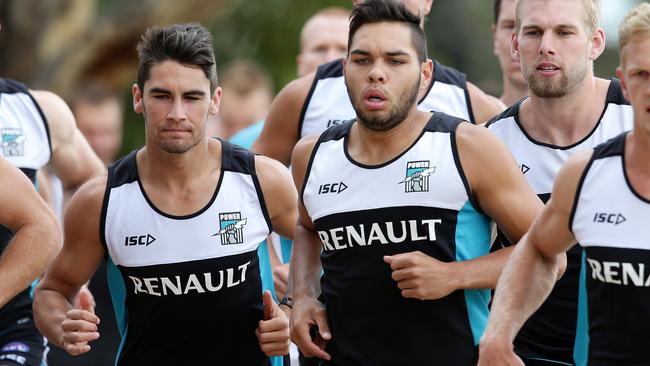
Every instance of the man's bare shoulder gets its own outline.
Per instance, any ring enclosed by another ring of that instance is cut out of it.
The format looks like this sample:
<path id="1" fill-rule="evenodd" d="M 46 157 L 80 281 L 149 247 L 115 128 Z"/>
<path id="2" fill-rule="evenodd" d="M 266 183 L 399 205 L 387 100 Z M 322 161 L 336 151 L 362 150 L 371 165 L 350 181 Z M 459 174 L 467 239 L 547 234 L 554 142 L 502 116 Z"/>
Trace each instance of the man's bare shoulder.
<path id="1" fill-rule="evenodd" d="M 43 112 L 48 124 L 51 135 L 53 151 L 66 141 L 70 140 L 73 135 L 76 128 L 76 123 L 73 113 L 63 99 L 53 92 L 42 90 L 29 90 Z"/>
<path id="2" fill-rule="evenodd" d="M 97 176 L 89 180 L 82 185 L 80 187 L 75 193 L 70 203 L 76 202 L 76 204 L 82 205 L 91 204 L 95 204 L 103 202 L 104 196 L 106 191 L 107 185 L 108 176 L 104 173 L 103 175 Z"/>

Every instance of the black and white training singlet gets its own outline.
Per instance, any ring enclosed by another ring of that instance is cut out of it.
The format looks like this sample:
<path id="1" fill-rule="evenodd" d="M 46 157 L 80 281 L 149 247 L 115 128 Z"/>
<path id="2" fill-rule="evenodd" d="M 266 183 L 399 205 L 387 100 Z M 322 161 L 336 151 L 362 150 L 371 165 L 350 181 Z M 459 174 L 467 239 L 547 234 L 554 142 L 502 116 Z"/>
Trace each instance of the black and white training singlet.
<path id="1" fill-rule="evenodd" d="M 426 301 L 404 298 L 391 276 L 391 266 L 383 261 L 383 255 L 419 251 L 445 262 L 469 260 L 488 253 L 490 244 L 490 219 L 481 212 L 471 193 L 460 163 L 456 145 L 455 130 L 463 120 L 435 112 L 419 137 L 408 150 L 384 164 L 372 166 L 361 164 L 351 158 L 347 149 L 348 135 L 355 120 L 334 126 L 323 133 L 314 148 L 307 171 L 302 196 L 305 207 L 314 224 L 322 244 L 321 260 L 324 273 L 322 279 L 322 295 L 332 333 L 327 349 L 332 357 L 331 365 L 475 365 L 477 360 L 477 346 L 487 321 L 490 290 L 458 290 L 441 299 Z"/>
<path id="2" fill-rule="evenodd" d="M 650 348 L 646 337 L 650 322 L 650 201 L 639 194 L 631 185 L 625 167 L 625 147 L 626 133 L 621 135 L 596 148 L 579 182 L 569 225 L 581 247 L 583 264 L 580 279 L 580 311 L 587 315 L 580 326 L 584 328 L 583 352 L 588 352 L 588 358 L 578 365 L 603 366 L 640 366 L 650 364 Z"/>
<path id="3" fill-rule="evenodd" d="M 609 86 L 602 114 L 594 129 L 580 141 L 570 146 L 556 146 L 536 141 L 525 130 L 519 120 L 519 110 L 524 98 L 490 121 L 487 126 L 510 150 L 530 186 L 545 203 L 549 200 L 557 173 L 567 160 L 575 153 L 590 149 L 625 131 L 632 129 L 633 125 L 632 108 L 623 97 L 619 81 L 613 78 Z M 576 245 L 567 252 L 567 267 L 566 271 L 542 306 L 530 317 L 518 334 L 515 340 L 515 352 L 523 358 L 555 362 L 561 364 L 573 364 L 585 356 L 574 352 L 574 345 L 581 337 L 575 333 L 578 320 L 578 280 L 581 264 L 580 248 Z"/>
<path id="4" fill-rule="evenodd" d="M 343 73 L 343 60 L 339 59 L 319 66 L 317 70 L 310 90 L 302 109 L 299 124 L 299 137 L 320 133 L 332 126 L 354 118 L 356 114 L 350 101 L 345 84 Z M 467 87 L 466 75 L 454 69 L 443 65 L 434 60 L 434 74 L 426 96 L 419 101 L 418 108 L 426 112 L 442 112 L 475 123 Z"/>
<path id="5" fill-rule="evenodd" d="M 222 140 L 222 172 L 211 200 L 204 208 L 191 215 L 175 216 L 162 212 L 149 199 L 139 179 L 135 151 L 110 166 L 99 234 L 108 251 L 108 281 L 123 338 L 117 359 L 117 366 L 154 365 L 267 365 L 269 361 L 259 348 L 255 330 L 263 316 L 262 287 L 257 249 L 272 229 L 255 170 L 254 154 Z"/>
<path id="6" fill-rule="evenodd" d="M 13 80 L 0 78 L 0 155 L 17 167 L 36 185 L 36 172 L 50 160 L 51 156 L 50 136 L 47 121 L 40 107 L 25 85 Z M 7 303 L 4 307 L 0 308 L 0 338 L 10 332 L 15 332 L 12 336 L 16 336 L 15 327 L 37 334 L 32 320 L 32 307 L 31 288 L 27 288 Z M 0 255 L 4 250 L 14 234 L 7 228 L 0 225 Z M 24 329 L 27 323 L 31 324 L 30 330 Z"/>

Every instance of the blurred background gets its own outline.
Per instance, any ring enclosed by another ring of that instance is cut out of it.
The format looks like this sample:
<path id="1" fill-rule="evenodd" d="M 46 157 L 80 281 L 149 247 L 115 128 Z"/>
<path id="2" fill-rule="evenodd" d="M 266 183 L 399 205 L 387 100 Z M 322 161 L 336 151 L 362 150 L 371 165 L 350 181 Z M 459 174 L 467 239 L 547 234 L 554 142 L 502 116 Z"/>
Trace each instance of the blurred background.
<path id="1" fill-rule="evenodd" d="M 0 76 L 16 79 L 25 83 L 32 89 L 48 89 L 69 100 L 86 84 L 101 84 L 116 92 L 123 102 L 124 136 L 119 156 L 144 144 L 143 119 L 132 111 L 130 89 L 136 78 L 137 57 L 134 44 L 148 26 L 191 21 L 198 21 L 213 31 L 219 71 L 235 60 L 250 59 L 269 72 L 272 89 L 275 93 L 296 76 L 295 60 L 298 53 L 300 30 L 305 20 L 316 11 L 327 6 L 351 7 L 351 0 L 50 0 L 0 0 Z M 429 42 L 430 56 L 467 74 L 468 79 L 488 93 L 499 96 L 501 88 L 501 75 L 497 60 L 492 51 L 492 36 L 490 27 L 494 20 L 492 0 L 435 0 L 425 28 Z M 608 49 L 596 62 L 596 75 L 603 77 L 613 76 L 618 60 L 616 39 L 618 23 L 626 11 L 642 0 L 602 0 L 602 23 L 608 39 Z"/>

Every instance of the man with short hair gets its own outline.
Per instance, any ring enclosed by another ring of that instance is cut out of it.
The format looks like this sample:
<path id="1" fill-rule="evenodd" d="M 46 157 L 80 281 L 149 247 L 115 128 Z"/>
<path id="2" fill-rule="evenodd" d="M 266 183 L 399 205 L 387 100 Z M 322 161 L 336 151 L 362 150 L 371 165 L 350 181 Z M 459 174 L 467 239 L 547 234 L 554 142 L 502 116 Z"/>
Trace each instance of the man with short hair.
<path id="1" fill-rule="evenodd" d="M 250 148 L 250 144 L 240 138 L 232 139 L 241 131 L 253 126 L 265 116 L 273 97 L 273 87 L 271 78 L 267 71 L 253 61 L 243 59 L 235 61 L 222 70 L 221 85 L 224 92 L 218 117 L 215 122 L 219 124 L 220 136 L 246 148 Z M 253 128 L 261 130 L 261 126 Z"/>
<path id="2" fill-rule="evenodd" d="M 344 8 L 338 7 L 328 7 L 318 11 L 309 18 L 303 25 L 300 35 L 300 52 L 296 59 L 298 77 L 304 76 L 316 70 L 319 65 L 338 59 L 344 56 L 347 50 L 347 40 L 349 19 L 350 11 Z"/>
<path id="3" fill-rule="evenodd" d="M 344 56 L 347 50 L 347 37 L 349 18 L 349 10 L 339 7 L 327 7 L 316 12 L 304 23 L 300 35 L 300 53 L 296 56 L 297 72 L 298 77 L 302 77 L 315 71 L 319 65 L 338 59 Z M 229 140 L 246 148 L 250 148 L 263 130 L 265 120 L 263 119 L 234 134 Z M 265 117 L 267 109 L 264 113 Z"/>
<path id="4" fill-rule="evenodd" d="M 10 79 L 0 78 L 0 116 L 0 155 L 17 167 L 31 180 L 35 187 L 44 183 L 37 180 L 36 173 L 48 163 L 63 185 L 64 193 L 70 194 L 86 181 L 105 172 L 105 168 L 75 125 L 75 120 L 69 108 L 59 96 L 49 91 L 37 90 L 29 90 L 24 84 Z M 44 362 L 47 351 L 47 343 L 34 324 L 32 310 L 32 286 L 26 286 L 0 310 L 0 360 L 6 364 L 16 364 L 16 359 L 28 359 L 31 364 L 39 365 Z M 14 234 L 12 230 L 0 225 L 0 254 L 4 251 Z"/>
<path id="5" fill-rule="evenodd" d="M 516 32 L 512 38 L 513 57 L 520 61 L 524 77 L 529 81 L 530 97 L 519 102 L 487 124 L 488 128 L 508 146 L 518 163 L 523 174 L 533 189 L 545 203 L 549 200 L 556 175 L 563 164 L 575 153 L 590 149 L 631 128 L 633 124 L 632 109 L 624 97 L 618 79 L 606 80 L 593 75 L 593 62 L 605 49 L 605 36 L 603 30 L 598 27 L 599 0 L 520 0 L 516 7 L 517 21 Z M 578 245 L 567 252 L 568 263 L 566 272 L 542 307 L 528 320 L 515 339 L 515 352 L 530 364 L 573 364 L 584 357 L 576 352 L 576 326 L 581 318 L 578 308 L 578 280 L 581 268 L 581 253 Z"/>
<path id="6" fill-rule="evenodd" d="M 506 106 L 510 106 L 522 98 L 528 95 L 528 86 L 522 74 L 520 64 L 518 60 L 514 58 L 510 50 L 512 35 L 515 28 L 515 0 L 494 0 L 494 22 L 491 27 L 493 38 L 493 52 L 497 56 L 502 73 L 502 84 L 503 90 L 502 94 L 499 98 Z"/>
<path id="7" fill-rule="evenodd" d="M 81 87 L 75 94 L 70 102 L 70 106 L 77 122 L 78 127 L 92 148 L 106 166 L 114 162 L 122 145 L 123 117 L 123 106 L 119 96 L 106 87 L 99 84 L 89 84 L 91 85 Z"/>
<path id="8" fill-rule="evenodd" d="M 59 227 L 53 214 L 31 185 L 29 179 L 7 160 L 0 156 L 0 214 L 0 225 L 14 233 L 13 238 L 6 243 L 2 243 L 3 249 L 0 261 L 0 309 L 4 309 L 6 305 L 34 281 L 52 261 L 61 247 L 61 235 Z M 6 327 L 0 334 L 0 365 L 37 365 L 43 361 L 43 351 L 45 347 L 45 340 L 38 334 L 31 333 L 29 325 L 20 326 L 20 324 L 3 323 Z M 26 316 L 25 314 L 5 312 L 3 315 Z M 32 348 L 41 352 L 30 351 Z"/>
<path id="9" fill-rule="evenodd" d="M 253 146 L 254 151 L 273 158 L 288 166 L 293 148 L 300 138 L 312 134 L 319 134 L 331 126 L 354 118 L 355 114 L 353 107 L 350 103 L 345 86 L 341 58 L 320 66 L 315 74 L 306 75 L 289 83 L 276 97 L 270 108 L 262 133 Z M 434 67 L 433 76 L 429 83 L 421 86 L 418 96 L 418 105 L 421 110 L 443 112 L 476 123 L 483 123 L 506 108 L 499 100 L 486 94 L 467 80 L 463 73 L 432 60 Z M 415 14 L 425 15 L 429 13 L 433 0 L 406 0 L 405 5 Z M 421 27 L 425 21 L 423 17 Z"/>
<path id="10" fill-rule="evenodd" d="M 293 305 L 291 313 L 292 339 L 306 356 L 318 356 L 334 365 L 475 365 L 477 358 L 477 345 L 485 324 L 490 294 L 509 252 L 508 248 L 490 254 L 490 217 L 503 226 L 511 239 L 518 240 L 543 206 L 525 182 L 506 148 L 487 130 L 443 113 L 422 111 L 417 108 L 418 93 L 433 77 L 433 63 L 427 56 L 425 35 L 420 26 L 421 18 L 409 12 L 402 2 L 391 0 L 368 0 L 355 6 L 350 26 L 349 54 L 344 63 L 345 82 L 357 119 L 329 128 L 322 135 L 303 138 L 293 151 L 292 166 L 295 182 L 301 195 L 295 245 L 291 264 L 294 281 L 292 298 L 284 301 L 287 306 Z"/>
<path id="11" fill-rule="evenodd" d="M 650 350 L 644 335 L 650 324 L 648 274 L 646 269 L 650 267 L 650 227 L 647 222 L 650 215 L 650 137 L 650 98 L 650 4 L 644 3 L 630 11 L 621 24 L 619 34 L 621 65 L 616 71 L 624 94 L 631 103 L 634 111 L 634 127 L 632 132 L 623 133 L 592 150 L 584 151 L 570 158 L 557 175 L 551 200 L 512 254 L 498 285 L 487 330 L 481 342 L 480 366 L 523 365 L 522 360 L 513 351 L 512 343 L 517 332 L 551 292 L 558 271 L 557 258 L 578 243 L 581 247 L 582 266 L 579 283 L 579 312 L 586 315 L 578 324 L 582 342 L 575 345 L 585 357 L 576 361 L 576 365 L 645 365 L 650 359 Z M 566 9 L 555 8 L 557 14 L 565 14 Z"/>
<path id="12" fill-rule="evenodd" d="M 267 292 L 263 293 L 257 247 L 272 229 L 291 238 L 296 217 L 295 193 L 285 168 L 270 159 L 256 156 L 227 142 L 206 137 L 207 115 L 217 113 L 222 92 L 217 83 L 215 56 L 210 31 L 195 23 L 148 29 L 138 46 L 139 59 L 138 82 L 132 86 L 134 110 L 144 116 L 146 145 L 112 165 L 107 176 L 96 178 L 84 185 L 73 197 L 66 212 L 64 247 L 36 290 L 34 308 L 39 329 L 53 342 L 72 354 L 82 354 L 90 349 L 89 343 L 100 336 L 97 332 L 98 318 L 89 302 L 82 301 L 80 309 L 73 309 L 71 302 L 81 285 L 88 280 L 101 260 L 107 259 L 109 282 L 123 339 L 116 361 L 117 366 L 200 364 L 268 365 L 268 356 L 286 355 L 289 345 L 288 320 Z M 208 337 L 194 336 L 199 326 Z"/>
<path id="13" fill-rule="evenodd" d="M 70 106 L 76 120 L 78 127 L 94 151 L 105 165 L 112 164 L 117 157 L 122 144 L 123 116 L 123 106 L 119 96 L 112 90 L 98 82 L 88 82 L 76 89 L 69 101 Z M 105 262 L 101 262 L 88 284 L 88 289 L 92 295 L 95 306 L 94 311 L 103 320 L 97 329 L 102 335 L 100 339 L 94 342 L 91 351 L 80 356 L 71 356 L 64 350 L 52 345 L 48 354 L 48 366 L 110 366 L 114 365 L 113 359 L 119 348 L 120 336 L 108 287 Z M 55 176 L 50 175 L 50 186 L 58 181 Z M 54 198 L 54 203 L 61 203 L 60 199 Z M 54 196 L 58 193 L 57 189 L 52 189 Z M 57 206 L 59 214 L 61 208 Z"/>

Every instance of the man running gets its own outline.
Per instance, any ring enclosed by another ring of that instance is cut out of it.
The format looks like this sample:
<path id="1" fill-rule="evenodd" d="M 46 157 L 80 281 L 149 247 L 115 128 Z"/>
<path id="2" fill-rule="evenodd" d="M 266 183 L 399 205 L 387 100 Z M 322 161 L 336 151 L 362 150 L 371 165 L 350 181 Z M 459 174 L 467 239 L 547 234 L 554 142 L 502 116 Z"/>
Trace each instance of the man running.
<path id="1" fill-rule="evenodd" d="M 578 322 L 582 342 L 575 346 L 587 357 L 576 361 L 576 365 L 645 365 L 650 359 L 650 350 L 643 335 L 650 325 L 648 270 L 650 266 L 650 227 L 647 222 L 650 215 L 650 136 L 650 104 L 648 94 L 650 87 L 650 4 L 644 3 L 632 10 L 621 23 L 619 34 L 621 65 L 617 70 L 625 96 L 630 100 L 634 110 L 634 128 L 632 132 L 624 133 L 592 150 L 579 153 L 572 157 L 557 175 L 551 200 L 512 254 L 498 285 L 487 330 L 481 342 L 481 366 L 523 365 L 522 360 L 513 352 L 512 341 L 526 320 L 551 292 L 558 271 L 557 258 L 577 243 L 581 245 L 582 267 L 580 278 L 579 312 L 587 315 Z"/>
<path id="2" fill-rule="evenodd" d="M 96 326 L 99 321 L 90 304 L 82 302 L 81 309 L 72 309 L 71 300 L 104 257 L 108 259 L 109 282 L 123 339 L 116 365 L 123 366 L 150 364 L 163 365 L 198 364 L 267 365 L 269 356 L 286 355 L 289 346 L 288 321 L 267 291 L 263 296 L 257 251 L 259 243 L 273 230 L 292 238 L 296 216 L 295 203 L 296 195 L 285 167 L 269 159 L 259 157 L 226 142 L 206 137 L 207 115 L 217 113 L 222 91 L 217 86 L 216 66 L 211 34 L 203 27 L 194 23 L 148 29 L 138 46 L 139 57 L 138 82 L 132 87 L 135 112 L 144 114 L 146 145 L 111 165 L 108 176 L 95 179 L 82 187 L 72 199 L 66 214 L 64 248 L 46 274 L 36 293 L 34 307 L 39 328 L 51 341 L 74 355 L 87 352 L 91 341 L 99 337 Z"/>

